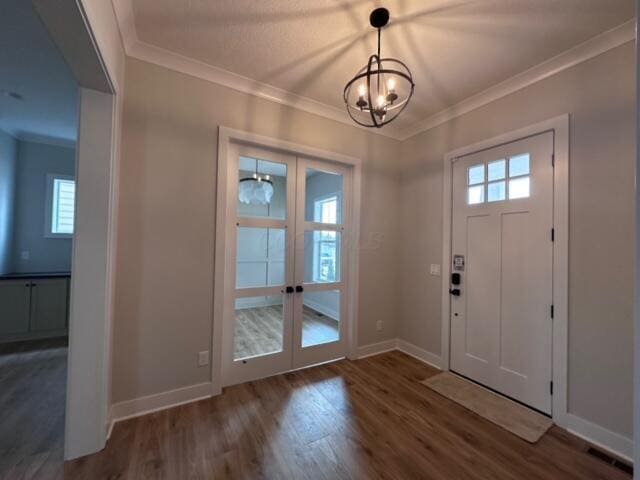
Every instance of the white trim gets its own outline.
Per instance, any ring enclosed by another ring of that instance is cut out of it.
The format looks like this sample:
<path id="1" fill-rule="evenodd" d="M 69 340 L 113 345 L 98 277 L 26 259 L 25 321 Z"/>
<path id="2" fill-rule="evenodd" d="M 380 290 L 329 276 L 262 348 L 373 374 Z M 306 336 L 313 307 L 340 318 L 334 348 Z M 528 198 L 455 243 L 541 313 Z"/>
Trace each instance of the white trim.
<path id="1" fill-rule="evenodd" d="M 566 414 L 566 430 L 575 435 L 611 453 L 632 464 L 633 446 L 633 440 L 611 431 L 572 414 Z"/>
<path id="2" fill-rule="evenodd" d="M 425 131 L 429 130 L 490 103 L 552 76 L 633 40 L 635 36 L 635 20 L 630 20 L 624 23 L 539 64 L 462 101 L 406 129 L 400 140 L 405 140 Z"/>
<path id="3" fill-rule="evenodd" d="M 397 350 L 397 338 L 389 340 L 357 347 L 357 353 L 354 359 L 361 359 L 377 355 L 391 351 Z"/>
<path id="4" fill-rule="evenodd" d="M 210 382 L 207 382 L 180 388 L 113 404 L 110 410 L 111 424 L 163 410 L 209 398 L 211 397 L 212 386 Z"/>
<path id="5" fill-rule="evenodd" d="M 228 248 L 226 244 L 228 217 L 228 187 L 227 183 L 229 163 L 228 158 L 229 144 L 233 141 L 269 149 L 282 151 L 295 155 L 331 161 L 352 167 L 351 228 L 351 245 L 359 245 L 360 229 L 361 177 L 362 161 L 358 158 L 323 150 L 265 136 L 221 126 L 218 131 L 218 157 L 215 246 L 213 309 L 212 360 L 211 393 L 216 395 L 222 392 L 222 351 L 224 312 L 225 258 Z M 347 338 L 347 358 L 353 358 L 357 352 L 358 290 L 359 252 L 357 248 L 348 257 L 346 285 L 349 300 L 346 318 L 348 327 Z"/>
<path id="6" fill-rule="evenodd" d="M 635 133 L 636 137 L 635 204 L 635 217 L 636 221 L 635 228 L 636 233 L 635 240 L 635 274 L 634 303 L 635 308 L 634 317 L 634 398 L 633 408 L 634 414 L 634 438 L 638 439 L 635 443 L 633 457 L 637 465 L 640 465 L 640 190 L 638 187 L 638 172 L 640 172 L 640 148 L 638 148 L 638 141 L 640 138 L 640 125 L 636 120 L 636 128 Z M 636 118 L 640 118 L 640 46 L 636 40 L 636 100 Z M 640 0 L 636 0 L 636 12 L 640 11 Z M 636 473 L 636 478 L 640 478 L 640 473 Z M 638 21 L 638 14 L 636 14 L 636 25 Z"/>
<path id="7" fill-rule="evenodd" d="M 402 352 L 415 358 L 429 365 L 430 366 L 441 370 L 442 358 L 438 355 L 423 349 L 411 343 L 401 339 L 397 339 L 397 349 Z"/>
<path id="8" fill-rule="evenodd" d="M 75 149 L 76 147 L 77 140 L 52 137 L 36 134 L 24 132 L 20 132 L 15 135 L 11 135 L 17 140 L 23 142 L 40 144 L 58 147 L 71 149 Z"/>
<path id="9" fill-rule="evenodd" d="M 441 368 L 445 371 L 449 370 L 450 351 L 450 293 L 449 295 L 451 268 L 452 180 L 451 165 L 454 159 L 458 157 L 544 132 L 553 131 L 555 160 L 554 179 L 554 209 L 553 213 L 555 233 L 555 240 L 553 246 L 553 293 L 554 309 L 553 332 L 553 371 L 554 393 L 552 401 L 552 416 L 556 424 L 566 428 L 568 376 L 567 372 L 568 352 L 568 245 L 569 211 L 568 206 L 569 184 L 569 115 L 565 114 L 533 125 L 500 135 L 447 153 L 443 160 L 443 182 L 442 281 L 441 304 Z"/>
<path id="10" fill-rule="evenodd" d="M 112 0 L 123 42 L 128 56 L 214 83 L 242 92 L 353 126 L 358 127 L 344 110 L 234 73 L 144 42 L 139 39 L 136 30 L 132 0 Z M 555 56 L 529 69 L 499 83 L 450 107 L 404 129 L 367 129 L 372 133 L 379 134 L 402 141 L 524 88 L 633 40 L 635 36 L 635 18 L 602 33 Z"/>

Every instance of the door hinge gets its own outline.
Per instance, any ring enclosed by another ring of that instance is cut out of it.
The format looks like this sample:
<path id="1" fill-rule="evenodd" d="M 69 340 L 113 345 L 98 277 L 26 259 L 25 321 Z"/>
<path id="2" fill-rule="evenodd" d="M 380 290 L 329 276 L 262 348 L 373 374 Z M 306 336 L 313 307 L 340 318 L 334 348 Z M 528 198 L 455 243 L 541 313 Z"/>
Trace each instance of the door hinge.
<path id="1" fill-rule="evenodd" d="M 554 305 L 551 305 L 550 308 L 550 316 L 552 320 L 554 317 Z"/>
<path id="2" fill-rule="evenodd" d="M 555 154 L 552 154 L 552 159 L 551 157 L 552 163 L 552 167 L 556 166 L 555 165 Z"/>
<path id="3" fill-rule="evenodd" d="M 550 394 L 553 395 L 554 391 L 554 385 L 552 380 L 550 383 Z"/>
<path id="4" fill-rule="evenodd" d="M 551 241 L 554 242 L 555 240 L 555 228 L 552 228 L 551 231 Z"/>

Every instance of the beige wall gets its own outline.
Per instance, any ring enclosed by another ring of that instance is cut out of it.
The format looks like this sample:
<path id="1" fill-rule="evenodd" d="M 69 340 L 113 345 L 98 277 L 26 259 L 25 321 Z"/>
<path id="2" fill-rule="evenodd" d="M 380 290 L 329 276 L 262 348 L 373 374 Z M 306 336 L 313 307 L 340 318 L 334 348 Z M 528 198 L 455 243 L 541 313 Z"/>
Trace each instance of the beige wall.
<path id="1" fill-rule="evenodd" d="M 404 173 L 401 188 L 402 232 L 399 337 L 439 355 L 441 349 L 441 278 L 429 275 L 429 263 L 441 263 L 443 158 L 446 152 L 565 113 L 571 113 L 570 138 L 569 381 L 569 412 L 628 437 L 632 436 L 632 397 L 634 250 L 635 55 L 633 43 L 629 43 L 403 142 Z"/>
<path id="2" fill-rule="evenodd" d="M 364 345 L 397 337 L 395 327 L 399 222 L 397 212 L 399 193 L 400 143 L 382 136 L 286 107 L 140 61 L 127 59 L 120 181 L 117 270 L 113 352 L 113 401 L 117 402 L 209 381 L 210 369 L 197 367 L 197 353 L 211 347 L 217 140 L 217 127 L 222 125 L 362 158 L 364 162 L 361 223 L 359 344 Z M 378 319 L 384 322 L 383 332 L 377 332 L 375 326 Z"/>

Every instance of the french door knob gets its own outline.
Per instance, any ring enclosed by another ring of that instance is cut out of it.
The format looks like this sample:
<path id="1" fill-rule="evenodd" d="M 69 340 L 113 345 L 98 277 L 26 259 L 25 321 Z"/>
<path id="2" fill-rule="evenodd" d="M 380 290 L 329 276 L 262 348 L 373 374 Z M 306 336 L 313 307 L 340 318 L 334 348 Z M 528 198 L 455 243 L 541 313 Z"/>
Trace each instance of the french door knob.
<path id="1" fill-rule="evenodd" d="M 295 291 L 298 293 L 300 293 L 304 291 L 303 286 L 299 285 L 297 287 L 296 285 Z"/>
<path id="2" fill-rule="evenodd" d="M 458 290 L 457 288 L 455 289 L 450 289 L 449 292 L 451 295 L 456 296 L 460 296 L 461 292 L 459 288 Z"/>
<path id="3" fill-rule="evenodd" d="M 286 289 L 286 293 L 289 294 L 293 293 L 294 292 L 294 288 L 291 286 L 287 286 Z"/>

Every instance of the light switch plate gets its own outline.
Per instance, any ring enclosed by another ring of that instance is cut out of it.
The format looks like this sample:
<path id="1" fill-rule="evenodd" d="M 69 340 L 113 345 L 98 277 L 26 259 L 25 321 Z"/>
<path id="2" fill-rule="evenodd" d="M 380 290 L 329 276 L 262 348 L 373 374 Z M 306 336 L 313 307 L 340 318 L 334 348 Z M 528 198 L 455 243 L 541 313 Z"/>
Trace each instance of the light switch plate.
<path id="1" fill-rule="evenodd" d="M 431 264 L 430 267 L 430 274 L 432 275 L 439 276 L 441 272 L 439 264 Z"/>
<path id="2" fill-rule="evenodd" d="M 205 366 L 209 364 L 209 351 L 201 351 L 203 352 L 199 352 L 198 359 L 198 365 L 201 366 Z"/>

